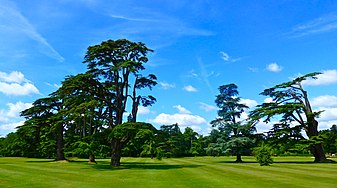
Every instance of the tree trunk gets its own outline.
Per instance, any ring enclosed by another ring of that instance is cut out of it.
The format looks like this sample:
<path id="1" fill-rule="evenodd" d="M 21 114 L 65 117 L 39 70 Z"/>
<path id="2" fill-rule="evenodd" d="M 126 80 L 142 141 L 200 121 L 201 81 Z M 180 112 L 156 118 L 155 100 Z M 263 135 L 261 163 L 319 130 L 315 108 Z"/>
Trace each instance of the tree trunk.
<path id="1" fill-rule="evenodd" d="M 242 163 L 243 162 L 241 156 L 241 154 L 237 154 L 236 157 L 236 161 L 234 162 L 238 163 Z"/>
<path id="2" fill-rule="evenodd" d="M 113 166 L 120 166 L 121 152 L 122 147 L 122 143 L 118 139 L 114 139 L 113 141 L 112 139 L 112 147 L 111 160 L 110 165 Z"/>
<path id="3" fill-rule="evenodd" d="M 93 152 L 91 151 L 90 155 L 89 156 L 89 161 L 87 162 L 92 163 L 96 163 L 97 164 L 96 160 L 95 162 L 95 157 Z"/>
<path id="4" fill-rule="evenodd" d="M 57 139 L 57 153 L 56 160 L 66 160 L 66 159 L 64 155 L 64 150 L 63 135 L 64 128 L 62 124 L 58 126 Z"/>
<path id="5" fill-rule="evenodd" d="M 310 147 L 310 150 L 313 155 L 315 158 L 314 162 L 322 162 L 327 161 L 327 159 L 325 155 L 322 143 L 318 143 L 320 144 L 315 144 Z M 308 118 L 308 127 L 306 131 L 307 135 L 310 139 L 316 136 L 318 136 L 318 122 L 313 118 Z"/>

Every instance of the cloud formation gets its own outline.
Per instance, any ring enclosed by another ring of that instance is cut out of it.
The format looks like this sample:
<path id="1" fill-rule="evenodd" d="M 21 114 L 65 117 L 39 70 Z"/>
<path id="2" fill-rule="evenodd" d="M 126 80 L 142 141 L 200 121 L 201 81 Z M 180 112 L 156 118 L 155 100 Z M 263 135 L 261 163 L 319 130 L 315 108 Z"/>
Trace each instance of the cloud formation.
<path id="1" fill-rule="evenodd" d="M 283 70 L 283 67 L 280 66 L 276 63 L 270 63 L 272 64 L 268 64 L 266 68 L 268 71 L 273 72 L 279 72 Z"/>
<path id="2" fill-rule="evenodd" d="M 181 105 L 177 105 L 173 107 L 176 108 L 178 110 L 179 114 L 193 114 L 191 112 L 182 106 Z"/>
<path id="3" fill-rule="evenodd" d="M 175 84 L 173 84 L 165 82 L 159 82 L 160 88 L 166 90 L 170 89 L 175 87 Z"/>
<path id="4" fill-rule="evenodd" d="M 199 102 L 199 106 L 200 104 L 199 108 L 206 112 L 212 111 L 217 109 L 217 107 L 212 105 L 207 104 L 202 102 Z"/>
<path id="5" fill-rule="evenodd" d="M 187 127 L 190 127 L 196 131 L 200 133 L 201 133 L 202 129 L 201 126 L 208 126 L 208 124 L 206 120 L 202 117 L 197 115 L 193 115 L 190 111 L 180 105 L 173 106 L 178 110 L 178 113 L 170 114 L 162 113 L 155 117 L 154 119 L 150 120 L 150 122 L 160 125 L 169 125 L 176 124 L 176 123 L 183 129 Z"/>
<path id="6" fill-rule="evenodd" d="M 336 84 L 337 82 L 337 70 L 326 70 L 321 72 L 323 73 L 318 75 L 317 74 L 317 79 L 308 79 L 303 81 L 302 84 L 305 85 L 315 86 L 322 85 L 327 85 Z"/>
<path id="7" fill-rule="evenodd" d="M 191 85 L 187 85 L 189 86 L 186 86 L 182 89 L 188 92 L 197 92 L 198 90 Z"/>
<path id="8" fill-rule="evenodd" d="M 4 95 L 13 96 L 22 96 L 32 94 L 39 94 L 39 90 L 28 80 L 24 78 L 24 75 L 20 72 L 15 71 L 8 74 L 4 72 L 0 72 L 0 92 L 6 94 Z"/>

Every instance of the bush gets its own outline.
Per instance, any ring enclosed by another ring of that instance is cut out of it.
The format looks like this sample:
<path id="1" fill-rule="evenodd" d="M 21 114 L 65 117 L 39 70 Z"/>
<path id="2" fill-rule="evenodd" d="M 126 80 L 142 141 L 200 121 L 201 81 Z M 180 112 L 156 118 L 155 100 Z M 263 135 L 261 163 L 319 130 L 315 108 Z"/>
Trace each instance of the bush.
<path id="1" fill-rule="evenodd" d="M 256 150 L 254 151 L 257 162 L 261 165 L 259 166 L 268 166 L 273 163 L 271 148 L 263 144 L 262 145 L 254 149 Z"/>

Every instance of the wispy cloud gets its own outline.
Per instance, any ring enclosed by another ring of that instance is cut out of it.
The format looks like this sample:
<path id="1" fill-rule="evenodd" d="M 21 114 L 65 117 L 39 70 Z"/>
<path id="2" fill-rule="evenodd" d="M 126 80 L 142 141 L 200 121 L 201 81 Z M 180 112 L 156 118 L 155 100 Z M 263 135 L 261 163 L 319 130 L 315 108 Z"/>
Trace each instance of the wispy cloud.
<path id="1" fill-rule="evenodd" d="M 211 105 L 201 102 L 199 102 L 200 107 L 199 105 L 200 109 L 201 109 L 207 112 L 216 110 L 218 108 L 215 106 Z"/>
<path id="2" fill-rule="evenodd" d="M 228 53 L 221 51 L 220 50 L 221 60 L 222 58 L 225 62 L 232 63 L 240 61 L 244 58 L 242 57 L 234 58 L 229 55 Z"/>
<path id="3" fill-rule="evenodd" d="M 318 18 L 312 20 L 305 23 L 300 24 L 296 26 L 289 32 L 285 34 L 286 36 L 295 38 L 298 37 L 302 37 L 304 36 L 317 34 L 330 32 L 335 31 L 337 30 L 337 13 L 332 13 L 330 14 L 324 15 Z"/>
<path id="4" fill-rule="evenodd" d="M 41 53 L 42 53 L 61 62 L 65 59 L 48 43 L 47 39 L 42 36 L 29 21 L 17 8 L 15 4 L 7 1 L 3 1 L 0 5 L 0 13 L 1 11 L 0 18 L 0 32 L 3 36 L 4 37 L 13 32 L 15 32 L 21 35 L 29 38 L 32 40 L 36 41 L 41 47 L 39 48 Z"/>
<path id="5" fill-rule="evenodd" d="M 159 82 L 160 88 L 166 90 L 170 89 L 175 87 L 175 84 L 164 82 Z"/>
<path id="6" fill-rule="evenodd" d="M 172 106 L 175 108 L 179 111 L 180 114 L 193 114 L 191 112 L 184 107 L 180 105 Z"/>
<path id="7" fill-rule="evenodd" d="M 128 16 L 116 15 L 110 14 L 110 16 L 111 18 L 120 19 L 128 21 L 144 22 L 158 22 L 159 20 L 152 19 L 140 18 L 126 17 Z"/>
<path id="8" fill-rule="evenodd" d="M 187 85 L 189 86 L 186 86 L 182 89 L 188 92 L 197 92 L 198 90 L 194 87 L 191 85 Z"/>

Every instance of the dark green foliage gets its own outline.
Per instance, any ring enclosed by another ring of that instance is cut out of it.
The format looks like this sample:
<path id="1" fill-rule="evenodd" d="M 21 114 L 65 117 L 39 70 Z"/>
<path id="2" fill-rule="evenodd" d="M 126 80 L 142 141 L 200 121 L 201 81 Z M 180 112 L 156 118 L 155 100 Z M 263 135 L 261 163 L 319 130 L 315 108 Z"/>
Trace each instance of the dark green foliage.
<path id="1" fill-rule="evenodd" d="M 266 123 L 270 122 L 272 117 L 281 116 L 280 123 L 282 130 L 278 129 L 276 132 L 280 133 L 280 131 L 289 135 L 295 132 L 299 137 L 301 129 L 305 131 L 307 136 L 310 140 L 308 143 L 311 143 L 310 148 L 311 152 L 315 158 L 315 162 L 324 162 L 326 159 L 322 144 L 317 138 L 318 134 L 318 123 L 316 119 L 322 111 L 313 111 L 310 103 L 307 91 L 303 89 L 301 82 L 307 79 L 316 79 L 316 76 L 321 73 L 315 72 L 297 78 L 291 81 L 280 84 L 268 89 L 265 89 L 261 94 L 272 98 L 273 101 L 268 103 L 264 103 L 260 105 L 254 110 L 250 114 L 250 119 L 257 121 L 263 118 Z M 304 137 L 300 137 L 301 139 Z"/>
<path id="2" fill-rule="evenodd" d="M 320 138 L 323 140 L 323 146 L 325 150 L 326 153 L 331 154 L 336 154 L 337 152 L 337 127 L 336 125 L 332 125 L 332 127 L 330 129 L 326 130 L 321 130 L 319 133 Z"/>
<path id="3" fill-rule="evenodd" d="M 261 166 L 268 166 L 273 163 L 272 155 L 272 151 L 271 147 L 268 146 L 264 144 L 262 144 L 262 145 L 254 149 L 254 153 L 257 161 Z"/>
<path id="4" fill-rule="evenodd" d="M 255 129 L 252 123 L 240 119 L 242 114 L 248 107 L 240 102 L 239 93 L 235 84 L 227 84 L 219 87 L 220 94 L 216 96 L 215 104 L 219 107 L 218 114 L 219 117 L 211 122 L 211 125 L 218 128 L 220 132 L 215 132 L 217 131 L 211 133 L 211 138 L 215 136 L 216 141 L 208 145 L 206 152 L 210 155 L 216 156 L 217 155 L 237 155 L 237 158 L 236 162 L 242 162 L 241 156 L 245 154 L 249 153 L 250 149 L 253 145 L 252 134 L 255 130 Z M 212 135 L 212 133 L 219 135 Z"/>

